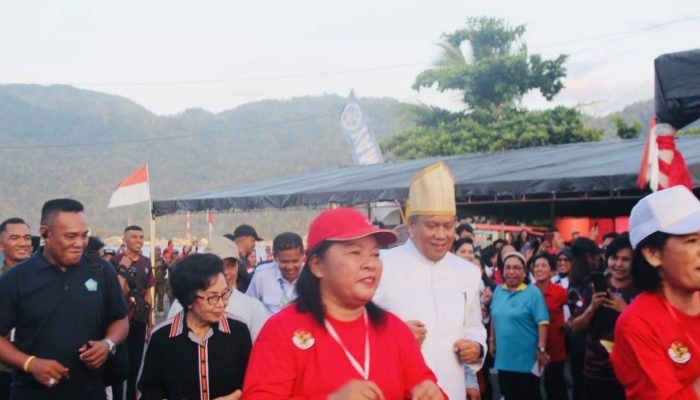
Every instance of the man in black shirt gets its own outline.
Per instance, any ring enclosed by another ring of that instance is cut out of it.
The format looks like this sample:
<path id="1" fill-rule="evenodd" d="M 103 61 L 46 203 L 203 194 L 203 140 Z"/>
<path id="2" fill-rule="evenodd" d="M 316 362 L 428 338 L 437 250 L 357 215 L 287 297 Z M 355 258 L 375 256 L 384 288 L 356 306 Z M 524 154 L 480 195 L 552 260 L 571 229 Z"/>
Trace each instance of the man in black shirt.
<path id="1" fill-rule="evenodd" d="M 46 245 L 29 258 L 0 277 L 0 360 L 15 368 L 11 398 L 16 400 L 33 399 L 105 399 L 101 368 L 107 358 L 126 337 L 128 330 L 125 304 L 113 269 L 105 267 L 102 279 L 96 276 L 91 265 L 84 256 L 88 238 L 88 226 L 81 203 L 70 199 L 57 199 L 46 202 L 42 210 L 40 231 Z M 16 330 L 15 343 L 10 343 L 5 337 L 14 326 Z"/>

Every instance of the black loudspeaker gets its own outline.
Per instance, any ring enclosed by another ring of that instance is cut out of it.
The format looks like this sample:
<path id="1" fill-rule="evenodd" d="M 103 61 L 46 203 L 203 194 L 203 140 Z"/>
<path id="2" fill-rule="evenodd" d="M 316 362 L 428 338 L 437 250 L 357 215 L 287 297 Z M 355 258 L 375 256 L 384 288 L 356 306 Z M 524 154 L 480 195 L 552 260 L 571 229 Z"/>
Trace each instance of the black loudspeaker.
<path id="1" fill-rule="evenodd" d="M 700 118 L 700 49 L 682 52 L 665 54 L 658 57 L 654 60 L 655 72 L 655 112 L 658 123 L 667 123 L 679 130 Z"/>

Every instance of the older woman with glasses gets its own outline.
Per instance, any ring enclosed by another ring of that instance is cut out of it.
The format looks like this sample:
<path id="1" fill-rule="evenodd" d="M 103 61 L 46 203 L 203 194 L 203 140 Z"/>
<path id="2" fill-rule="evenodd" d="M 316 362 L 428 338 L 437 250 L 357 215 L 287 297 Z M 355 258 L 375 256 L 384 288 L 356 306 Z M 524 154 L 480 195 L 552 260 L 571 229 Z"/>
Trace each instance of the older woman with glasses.
<path id="1" fill-rule="evenodd" d="M 353 209 L 340 208 L 323 211 L 309 226 L 307 260 L 297 282 L 298 300 L 271 317 L 258 336 L 252 353 L 244 389 L 244 399 L 326 399 L 339 400 L 362 399 L 406 399 L 425 400 L 441 399 L 445 396 L 436 383 L 436 377 L 425 363 L 417 343 L 407 325 L 392 314 L 381 309 L 371 301 L 382 276 L 383 265 L 379 255 L 380 247 L 396 242 L 394 231 L 375 229 L 362 213 Z"/>
<path id="2" fill-rule="evenodd" d="M 223 261 L 216 256 L 209 254 L 192 254 L 177 264 L 170 278 L 173 293 L 184 309 L 173 317 L 155 328 L 147 348 L 138 385 L 143 399 L 211 399 L 232 400 L 240 398 L 245 373 L 251 347 L 251 336 L 246 325 L 224 313 L 232 292 L 228 287 L 223 272 Z"/>
<path id="3" fill-rule="evenodd" d="M 491 304 L 491 331 L 489 349 L 495 357 L 495 367 L 498 371 L 499 386 L 506 400 L 541 400 L 539 376 L 549 360 L 546 347 L 549 317 L 544 297 L 538 288 L 528 284 L 527 271 L 525 259 L 518 251 L 512 251 L 503 255 L 503 271 L 504 283 L 495 289 Z M 537 375 L 533 374 L 536 369 Z"/>

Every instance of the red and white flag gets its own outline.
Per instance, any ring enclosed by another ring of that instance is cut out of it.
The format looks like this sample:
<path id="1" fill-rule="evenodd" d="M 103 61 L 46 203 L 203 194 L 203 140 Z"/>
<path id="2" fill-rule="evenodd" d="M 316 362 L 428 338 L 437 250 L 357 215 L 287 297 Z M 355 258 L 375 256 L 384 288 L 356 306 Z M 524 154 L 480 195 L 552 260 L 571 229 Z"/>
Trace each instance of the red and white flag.
<path id="1" fill-rule="evenodd" d="M 680 151 L 676 148 L 675 141 L 676 129 L 671 125 L 664 123 L 656 124 L 656 120 L 652 120 L 646 143 L 638 178 L 637 185 L 640 189 L 644 189 L 647 184 L 652 191 L 660 190 L 678 185 L 683 185 L 692 191 L 692 181 L 685 161 Z"/>
<path id="2" fill-rule="evenodd" d="M 148 169 L 148 167 L 146 163 L 134 172 L 120 181 L 117 185 L 109 201 L 108 208 L 112 208 L 140 203 L 150 201 L 150 195 Z"/>

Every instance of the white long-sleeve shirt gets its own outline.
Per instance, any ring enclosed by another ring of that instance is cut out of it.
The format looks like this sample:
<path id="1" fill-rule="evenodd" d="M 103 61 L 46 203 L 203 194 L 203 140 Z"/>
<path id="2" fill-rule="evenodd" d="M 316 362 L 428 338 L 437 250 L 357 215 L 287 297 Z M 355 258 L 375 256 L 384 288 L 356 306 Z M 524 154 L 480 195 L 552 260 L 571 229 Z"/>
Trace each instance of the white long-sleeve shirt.
<path id="1" fill-rule="evenodd" d="M 246 324 L 251 334 L 252 341 L 254 342 L 258 334 L 270 315 L 261 302 L 254 298 L 247 296 L 243 293 L 234 289 L 230 298 L 229 303 L 226 308 L 226 312 L 230 314 Z M 183 309 L 180 303 L 175 299 L 168 313 L 167 318 L 172 318 Z"/>
<path id="2" fill-rule="evenodd" d="M 478 342 L 487 352 L 486 331 L 482 323 L 479 290 L 481 279 L 478 267 L 473 269 L 469 262 L 450 253 L 437 262 L 430 261 L 422 255 L 410 239 L 404 245 L 381 252 L 384 270 L 374 301 L 383 308 L 395 314 L 403 320 L 418 320 L 425 324 L 427 333 L 421 347 L 423 355 L 428 365 L 438 377 L 438 384 L 452 399 L 464 398 L 465 394 L 464 366 L 454 348 L 454 343 L 462 338 Z M 469 366 L 477 372 L 483 364 L 483 358 Z"/>

